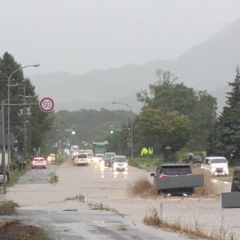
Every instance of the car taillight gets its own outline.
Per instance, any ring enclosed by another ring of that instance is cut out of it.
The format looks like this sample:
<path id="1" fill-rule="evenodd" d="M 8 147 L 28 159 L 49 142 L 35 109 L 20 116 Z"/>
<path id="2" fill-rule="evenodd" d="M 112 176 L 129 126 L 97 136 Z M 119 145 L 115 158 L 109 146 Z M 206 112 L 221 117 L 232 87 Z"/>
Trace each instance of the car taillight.
<path id="1" fill-rule="evenodd" d="M 165 174 L 161 174 L 160 173 L 159 178 L 165 178 L 167 176 Z"/>

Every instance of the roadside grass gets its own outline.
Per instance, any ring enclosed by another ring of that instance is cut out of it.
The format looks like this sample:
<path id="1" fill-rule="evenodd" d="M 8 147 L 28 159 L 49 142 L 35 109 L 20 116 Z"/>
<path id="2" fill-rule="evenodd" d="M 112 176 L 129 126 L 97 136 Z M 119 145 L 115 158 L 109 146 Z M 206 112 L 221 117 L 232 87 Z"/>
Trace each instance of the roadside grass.
<path id="1" fill-rule="evenodd" d="M 7 182 L 7 187 L 12 187 L 16 182 L 17 184 L 17 182 L 21 176 L 25 174 L 29 169 L 30 171 L 30 166 L 25 167 L 27 168 L 21 170 L 17 169 L 13 170 L 10 174 L 10 178 L 8 184 Z"/>
<path id="2" fill-rule="evenodd" d="M 235 237 L 234 233 L 229 231 L 229 229 L 225 228 L 224 225 L 223 216 L 220 227 L 216 228 L 216 227 L 209 231 L 206 226 L 203 226 L 200 222 L 199 217 L 194 216 L 193 214 L 193 219 L 190 219 L 188 223 L 184 223 L 181 219 L 180 217 L 179 217 L 174 220 L 170 221 L 163 218 L 163 205 L 161 202 L 160 207 L 160 209 L 154 208 L 149 209 L 149 210 L 146 214 L 143 219 L 144 224 L 160 228 L 166 229 L 185 234 L 189 236 L 196 237 L 208 240 L 235 240 L 239 239 L 238 237 L 234 238 Z"/>
<path id="3" fill-rule="evenodd" d="M 163 163 L 163 159 L 159 157 L 137 157 L 139 158 L 134 158 L 134 159 L 129 161 L 129 165 L 135 167 L 142 169 L 151 168 L 151 167 L 155 167 Z"/>
<path id="4" fill-rule="evenodd" d="M 15 208 L 18 207 L 18 204 L 13 201 L 9 200 L 10 201 L 4 201 L 0 202 L 0 215 L 10 215 L 16 213 Z"/>
<path id="5" fill-rule="evenodd" d="M 44 229 L 37 227 L 23 224 L 19 219 L 10 219 L 12 220 L 8 220 L 0 221 L 0 239 L 8 239 L 15 240 L 13 239 L 24 240 L 45 240 L 49 239 L 46 236 Z M 0 215 L 7 216 L 17 213 L 15 209 L 19 205 L 13 201 L 3 201 L 1 202 L 0 203 Z"/>
<path id="6" fill-rule="evenodd" d="M 48 240 L 48 239 L 43 229 L 39 228 L 38 230 L 37 228 L 37 234 L 36 232 L 34 238 L 32 238 L 34 240 Z M 21 240 L 28 240 L 32 239 L 30 238 L 29 233 L 23 230 L 23 231 L 19 233 L 20 239 Z M 36 231 L 36 227 L 33 227 L 35 231 Z M 31 227 L 33 226 L 28 226 Z"/>
<path id="7" fill-rule="evenodd" d="M 46 237 L 45 231 L 41 228 L 29 225 L 27 225 L 23 224 L 20 220 L 16 219 L 11 219 L 13 220 L 8 220 L 1 222 L 0 223 L 0 231 L 1 239 L 10 239 L 15 240 L 13 239 L 24 240 L 48 240 L 47 235 Z"/>
<path id="8" fill-rule="evenodd" d="M 59 182 L 59 179 L 57 174 L 55 173 L 57 172 L 51 172 L 49 175 L 50 179 L 49 177 L 49 183 L 54 186 Z"/>
<path id="9" fill-rule="evenodd" d="M 79 200 L 79 201 L 84 203 L 85 201 L 85 196 L 81 194 L 77 194 L 77 195 L 73 197 L 69 197 L 65 199 L 68 201 L 70 201 Z"/>
<path id="10" fill-rule="evenodd" d="M 117 210 L 107 205 L 105 205 L 102 203 L 90 203 L 88 204 L 91 210 L 107 211 L 109 211 L 116 214 L 121 216 L 123 217 L 124 215 L 122 214 Z"/>

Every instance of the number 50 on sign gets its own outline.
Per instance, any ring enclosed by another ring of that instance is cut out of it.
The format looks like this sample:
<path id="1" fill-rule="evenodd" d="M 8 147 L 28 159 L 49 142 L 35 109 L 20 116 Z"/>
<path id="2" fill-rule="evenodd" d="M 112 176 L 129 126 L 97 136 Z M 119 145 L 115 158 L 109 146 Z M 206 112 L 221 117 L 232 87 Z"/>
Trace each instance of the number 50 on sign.
<path id="1" fill-rule="evenodd" d="M 53 99 L 49 97 L 46 97 L 42 99 L 41 100 L 39 103 L 39 108 L 40 108 L 42 112 L 49 113 L 53 111 L 54 107 L 54 103 Z"/>

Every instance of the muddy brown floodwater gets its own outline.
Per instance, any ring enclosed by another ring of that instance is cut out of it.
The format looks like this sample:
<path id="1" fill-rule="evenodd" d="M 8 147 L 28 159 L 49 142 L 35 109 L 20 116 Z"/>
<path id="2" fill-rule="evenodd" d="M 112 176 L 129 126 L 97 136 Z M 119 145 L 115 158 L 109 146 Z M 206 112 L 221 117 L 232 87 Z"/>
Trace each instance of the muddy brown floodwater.
<path id="1" fill-rule="evenodd" d="M 21 177 L 16 185 L 7 189 L 6 199 L 16 201 L 19 205 L 18 211 L 20 215 L 17 217 L 25 223 L 44 228 L 50 238 L 55 240 L 100 239 L 118 240 L 139 239 L 139 240 L 152 239 L 166 240 L 197 239 L 193 237 L 188 237 L 183 234 L 147 226 L 143 223 L 143 219 L 150 209 L 154 208 L 158 209 L 162 208 L 161 213 L 163 218 L 168 221 L 179 221 L 183 224 L 189 225 L 196 228 L 196 221 L 198 226 L 205 231 L 210 232 L 217 229 L 226 229 L 226 236 L 230 236 L 233 233 L 240 236 L 240 229 L 238 225 L 238 216 L 233 209 L 222 210 L 221 205 L 221 200 L 219 196 L 215 198 L 174 197 L 168 197 L 166 198 L 154 196 L 144 197 L 131 197 L 127 194 L 127 190 L 134 181 L 140 178 L 146 178 L 153 181 L 148 172 L 136 168 L 130 167 L 128 174 L 120 173 L 114 176 L 110 169 L 105 169 L 102 172 L 97 166 L 73 166 L 71 160 L 62 164 L 59 168 L 55 166 L 48 166 L 47 170 L 39 169 L 31 170 Z M 49 183 L 49 174 L 55 171 L 60 181 L 54 186 Z M 218 182 L 215 182 L 220 186 L 222 191 L 229 191 L 231 185 Z"/>

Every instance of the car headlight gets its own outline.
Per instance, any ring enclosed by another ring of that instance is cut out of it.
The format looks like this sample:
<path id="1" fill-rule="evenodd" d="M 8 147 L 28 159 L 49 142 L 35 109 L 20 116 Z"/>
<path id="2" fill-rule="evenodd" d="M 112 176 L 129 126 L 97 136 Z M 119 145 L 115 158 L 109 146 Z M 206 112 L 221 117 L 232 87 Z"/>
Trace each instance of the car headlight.
<path id="1" fill-rule="evenodd" d="M 215 172 L 216 170 L 216 168 L 211 168 L 210 170 L 211 172 Z"/>

